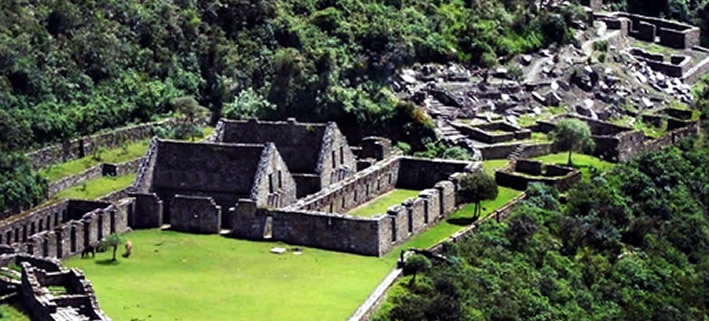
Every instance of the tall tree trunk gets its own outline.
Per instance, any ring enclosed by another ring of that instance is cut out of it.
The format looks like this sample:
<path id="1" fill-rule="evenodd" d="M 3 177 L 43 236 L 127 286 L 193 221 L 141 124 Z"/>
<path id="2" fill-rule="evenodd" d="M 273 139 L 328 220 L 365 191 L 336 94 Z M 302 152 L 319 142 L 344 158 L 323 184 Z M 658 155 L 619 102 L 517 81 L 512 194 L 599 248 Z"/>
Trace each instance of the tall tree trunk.
<path id="1" fill-rule="evenodd" d="M 113 246 L 113 259 L 111 260 L 116 261 L 116 258 L 117 246 Z"/>
<path id="2" fill-rule="evenodd" d="M 572 149 L 569 150 L 568 159 L 568 166 L 572 166 Z"/>

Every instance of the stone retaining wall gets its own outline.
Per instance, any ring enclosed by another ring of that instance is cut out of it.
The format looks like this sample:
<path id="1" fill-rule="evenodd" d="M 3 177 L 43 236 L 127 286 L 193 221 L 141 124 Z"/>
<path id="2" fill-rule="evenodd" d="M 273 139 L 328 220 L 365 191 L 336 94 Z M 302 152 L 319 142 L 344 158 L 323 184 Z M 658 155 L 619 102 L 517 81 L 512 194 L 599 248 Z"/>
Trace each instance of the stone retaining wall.
<path id="1" fill-rule="evenodd" d="M 105 133 L 86 136 L 80 138 L 49 146 L 26 154 L 35 168 L 44 168 L 53 165 L 89 155 L 98 148 L 113 148 L 118 147 L 125 143 L 139 140 L 149 138 L 153 135 L 153 128 L 160 126 L 174 126 L 176 122 L 174 119 L 165 119 L 165 120 L 137 125 L 121 128 Z"/>
<path id="2" fill-rule="evenodd" d="M 52 197 L 61 191 L 104 176 L 122 176 L 136 173 L 141 162 L 142 158 L 137 159 L 118 164 L 113 164 L 105 163 L 94 166 L 78 174 L 66 177 L 53 182 L 49 183 L 47 193 L 47 199 Z"/>

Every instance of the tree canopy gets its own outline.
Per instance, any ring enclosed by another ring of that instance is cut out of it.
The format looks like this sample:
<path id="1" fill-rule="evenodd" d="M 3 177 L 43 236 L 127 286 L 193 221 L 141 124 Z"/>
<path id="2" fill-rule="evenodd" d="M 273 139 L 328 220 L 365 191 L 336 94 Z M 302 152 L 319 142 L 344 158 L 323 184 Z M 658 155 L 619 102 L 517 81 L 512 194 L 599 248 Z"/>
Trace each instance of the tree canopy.
<path id="1" fill-rule="evenodd" d="M 550 136 L 556 148 L 560 150 L 569 152 L 568 165 L 572 165 L 572 151 L 583 152 L 591 152 L 595 146 L 589 125 L 585 122 L 581 120 L 573 118 L 568 118 L 560 121 Z"/>
<path id="2" fill-rule="evenodd" d="M 559 194 L 551 187 L 531 183 L 526 199 L 514 211 L 506 222 L 486 221 L 474 234 L 460 242 L 444 246 L 447 263 L 434 262 L 432 267 L 419 275 L 416 284 L 397 285 L 375 320 L 613 320 L 702 320 L 709 317 L 709 301 L 705 297 L 709 272 L 709 199 L 706 188 L 709 184 L 709 147 L 681 151 L 671 148 L 644 155 L 607 173 L 584 181 L 569 192 L 566 206 L 559 206 Z"/>
<path id="3" fill-rule="evenodd" d="M 494 200 L 498 194 L 498 186 L 494 177 L 481 173 L 475 173 L 473 174 L 467 174 L 461 177 L 459 182 L 460 188 L 458 192 L 458 195 L 463 202 L 471 202 L 476 204 L 475 209 L 474 217 L 479 217 L 482 209 L 480 205 L 483 200 Z"/>

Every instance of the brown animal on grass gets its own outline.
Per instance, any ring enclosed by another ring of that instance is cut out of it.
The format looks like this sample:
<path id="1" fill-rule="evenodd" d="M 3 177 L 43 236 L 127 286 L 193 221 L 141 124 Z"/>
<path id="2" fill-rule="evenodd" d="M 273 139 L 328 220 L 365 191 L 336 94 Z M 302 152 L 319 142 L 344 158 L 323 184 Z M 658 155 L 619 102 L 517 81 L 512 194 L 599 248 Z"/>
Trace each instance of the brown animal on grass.
<path id="1" fill-rule="evenodd" d="M 130 257 L 130 256 L 132 252 L 132 243 L 131 241 L 127 241 L 125 244 L 125 252 L 123 255 L 123 257 L 127 258 Z"/>

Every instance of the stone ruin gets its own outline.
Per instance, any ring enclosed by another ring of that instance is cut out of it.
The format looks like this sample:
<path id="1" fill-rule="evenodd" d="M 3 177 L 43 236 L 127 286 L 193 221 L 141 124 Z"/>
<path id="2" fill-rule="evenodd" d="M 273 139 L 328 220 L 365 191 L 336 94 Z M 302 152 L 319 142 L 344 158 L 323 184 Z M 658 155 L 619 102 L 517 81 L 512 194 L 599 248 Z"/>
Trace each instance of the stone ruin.
<path id="1" fill-rule="evenodd" d="M 20 254 L 0 254 L 0 293 L 6 301 L 16 302 L 20 300 L 35 321 L 75 321 L 80 320 L 111 321 L 100 308 L 92 286 L 80 270 L 64 268 L 59 261 L 51 258 L 44 258 Z M 9 268 L 10 265 L 19 266 L 20 272 Z"/>
<path id="2" fill-rule="evenodd" d="M 197 233 L 216 233 L 239 238 L 272 240 L 368 255 L 382 255 L 398 244 L 437 222 L 456 208 L 454 176 L 472 170 L 469 162 L 418 159 L 392 154 L 391 143 L 386 139 L 375 137 L 364 138 L 361 148 L 351 148 L 335 124 L 305 124 L 291 120 L 284 122 L 221 120 L 214 134 L 205 142 L 195 143 L 154 139 L 145 157 L 130 193 L 135 199 L 134 212 L 129 225 L 134 228 L 154 228 L 166 225 L 175 230 Z M 395 188 L 424 189 L 420 196 L 402 207 L 372 218 L 353 217 L 344 213 Z"/>
<path id="3" fill-rule="evenodd" d="M 519 190 L 526 190 L 530 183 L 541 183 L 555 187 L 560 191 L 566 191 L 581 180 L 581 173 L 578 169 L 550 164 L 545 164 L 541 161 L 527 160 L 516 160 L 508 167 L 504 169 L 496 171 L 495 179 L 499 186 L 507 187 Z"/>
<path id="4" fill-rule="evenodd" d="M 596 28 L 577 33 L 579 44 L 549 48 L 510 59 L 505 67 L 485 68 L 468 68 L 458 64 L 438 65 L 433 64 L 417 65 L 402 70 L 391 82 L 391 88 L 401 98 L 416 103 L 433 118 L 439 138 L 449 146 L 459 146 L 468 150 L 479 159 L 522 158 L 526 155 L 533 156 L 554 151 L 549 144 L 518 133 L 525 130 L 547 133 L 536 129 L 546 128 L 551 119 L 566 114 L 574 114 L 613 126 L 609 120 L 620 119 L 632 127 L 636 121 L 661 117 L 670 123 L 669 131 L 688 126 L 688 119 L 679 119 L 662 113 L 666 106 L 676 101 L 691 105 L 693 101 L 690 84 L 709 71 L 709 49 L 699 47 L 700 31 L 698 27 L 667 20 L 619 12 L 601 12 L 602 0 L 584 1 L 591 18 L 588 23 Z M 623 161 L 643 148 L 645 139 L 632 129 L 626 128 L 612 133 L 595 134 L 598 148 L 596 153 L 611 161 Z M 650 46 L 662 46 L 674 54 L 662 55 L 630 46 L 636 39 Z M 599 42 L 608 42 L 609 51 L 602 52 L 604 62 L 594 55 L 595 47 Z M 543 124 L 525 124 L 526 128 L 520 126 L 523 116 Z M 521 130 L 499 130 L 502 126 Z M 564 6 L 560 1 L 556 6 Z"/>

